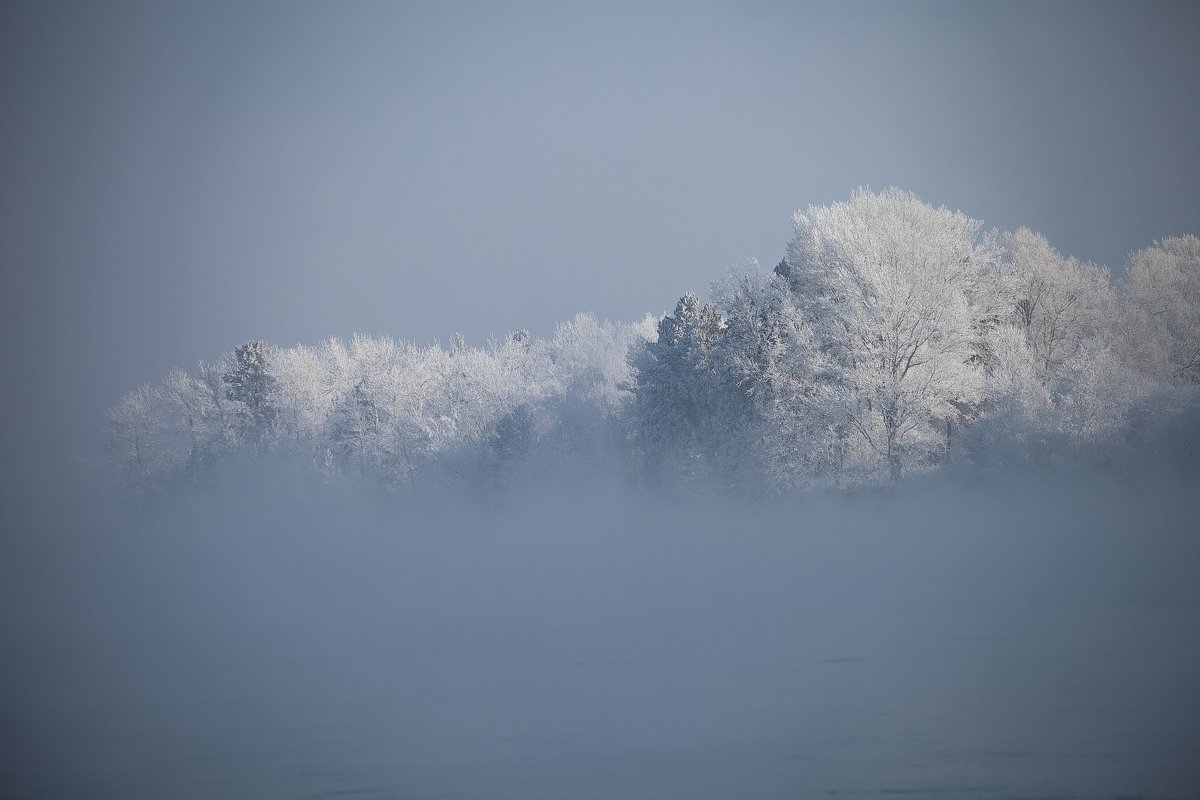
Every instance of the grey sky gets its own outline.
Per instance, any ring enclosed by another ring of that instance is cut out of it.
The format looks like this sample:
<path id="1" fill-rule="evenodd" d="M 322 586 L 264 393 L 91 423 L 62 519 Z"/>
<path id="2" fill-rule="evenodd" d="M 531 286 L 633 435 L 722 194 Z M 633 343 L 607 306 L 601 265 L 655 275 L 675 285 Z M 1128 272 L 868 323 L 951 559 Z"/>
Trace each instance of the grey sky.
<path id="1" fill-rule="evenodd" d="M 699 4 L 486 5 L 343 3 L 52 4 L 40 2 L 0 10 L 0 120 L 4 447 L 46 441 L 45 423 L 59 422 L 49 452 L 95 448 L 104 408 L 132 386 L 256 336 L 282 345 L 363 331 L 428 341 L 461 330 L 472 342 L 522 326 L 541 333 L 580 310 L 623 319 L 668 308 L 687 289 L 701 291 L 730 264 L 752 255 L 769 264 L 782 256 L 795 208 L 842 199 L 857 185 L 898 185 L 1004 228 L 1031 226 L 1068 253 L 1118 266 L 1125 253 L 1161 236 L 1200 231 L 1200 10 L 1192 4 Z"/>

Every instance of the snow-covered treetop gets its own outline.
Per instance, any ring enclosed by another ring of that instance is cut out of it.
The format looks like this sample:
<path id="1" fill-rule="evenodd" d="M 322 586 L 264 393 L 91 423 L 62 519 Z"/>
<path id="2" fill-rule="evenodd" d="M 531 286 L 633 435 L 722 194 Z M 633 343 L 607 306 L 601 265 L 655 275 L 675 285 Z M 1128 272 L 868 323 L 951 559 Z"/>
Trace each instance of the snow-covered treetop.
<path id="1" fill-rule="evenodd" d="M 131 487 L 139 490 L 197 476 L 236 454 L 287 456 L 329 478 L 364 476 L 392 488 L 423 480 L 467 479 L 493 485 L 520 475 L 568 473 L 587 462 L 652 483 L 706 480 L 746 491 L 889 480 L 994 453 L 1053 447 L 1060 451 L 1148 429 L 1151 420 L 1196 403 L 1200 372 L 1200 239 L 1193 235 L 1166 238 L 1131 254 L 1125 280 L 1114 285 L 1107 268 L 1070 258 L 1028 228 L 1001 235 L 962 212 L 934 206 L 901 189 L 859 189 L 844 201 L 798 210 L 785 258 L 770 272 L 749 259 L 712 284 L 711 304 L 686 291 L 671 313 L 626 325 L 580 313 L 543 339 L 522 330 L 474 348 L 456 333 L 446 348 L 368 336 L 283 349 L 253 340 L 190 373 L 175 369 L 158 386 L 140 386 L 111 410 L 111 451 Z"/>

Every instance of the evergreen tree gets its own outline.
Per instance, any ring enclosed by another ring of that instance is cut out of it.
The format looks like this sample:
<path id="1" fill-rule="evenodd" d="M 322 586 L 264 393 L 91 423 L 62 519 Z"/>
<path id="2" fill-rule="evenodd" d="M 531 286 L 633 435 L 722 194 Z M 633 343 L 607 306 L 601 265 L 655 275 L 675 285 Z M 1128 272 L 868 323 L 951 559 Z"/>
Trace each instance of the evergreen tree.
<path id="1" fill-rule="evenodd" d="M 238 432 L 239 438 L 252 444 L 255 449 L 262 448 L 273 425 L 277 411 L 275 401 L 277 382 L 270 370 L 270 348 L 264 341 L 252 340 L 236 348 L 232 368 L 223 375 L 227 399 L 240 404 L 241 416 Z"/>
<path id="2" fill-rule="evenodd" d="M 702 304 L 694 293 L 689 292 L 680 299 L 673 314 L 665 316 L 659 323 L 657 340 L 646 343 L 632 353 L 630 362 L 636 376 L 635 413 L 640 424 L 643 453 L 649 473 L 658 476 L 665 459 L 673 455 L 681 460 L 680 467 L 686 477 L 701 469 L 699 462 L 712 453 L 715 444 L 714 425 L 716 418 L 716 377 L 711 352 L 725 330 L 720 315 L 712 305 Z"/>

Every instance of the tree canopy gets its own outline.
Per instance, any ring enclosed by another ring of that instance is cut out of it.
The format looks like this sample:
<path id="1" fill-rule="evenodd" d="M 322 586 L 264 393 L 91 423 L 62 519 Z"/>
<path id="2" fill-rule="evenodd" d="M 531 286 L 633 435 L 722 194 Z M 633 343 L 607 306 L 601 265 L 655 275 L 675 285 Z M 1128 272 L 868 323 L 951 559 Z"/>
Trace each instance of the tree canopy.
<path id="1" fill-rule="evenodd" d="M 1200 239 L 1193 235 L 1166 238 L 1130 255 L 1123 280 L 1113 281 L 1107 268 L 1070 258 L 1028 228 L 1003 234 L 958 211 L 929 205 L 907 191 L 859 189 L 847 201 L 797 211 L 785 258 L 771 271 L 749 260 L 714 282 L 709 303 L 686 291 L 672 313 L 627 325 L 580 314 L 543 339 L 523 330 L 474 348 L 456 333 L 447 347 L 363 336 L 283 349 L 252 340 L 190 373 L 174 369 L 160 384 L 139 386 L 110 410 L 110 453 L 128 485 L 138 492 L 201 476 L 232 457 L 279 457 L 329 478 L 365 479 L 396 490 L 429 481 L 463 480 L 489 486 L 599 469 L 656 485 L 707 481 L 740 492 L 892 482 L 954 464 L 1035 463 L 1146 436 L 1164 420 L 1196 407 L 1200 393 Z"/>

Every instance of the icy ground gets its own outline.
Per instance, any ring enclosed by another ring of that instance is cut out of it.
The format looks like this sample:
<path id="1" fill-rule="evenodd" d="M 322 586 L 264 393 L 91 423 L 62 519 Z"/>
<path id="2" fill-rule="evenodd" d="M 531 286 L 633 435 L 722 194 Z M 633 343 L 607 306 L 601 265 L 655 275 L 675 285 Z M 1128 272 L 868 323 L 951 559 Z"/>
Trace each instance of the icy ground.
<path id="1" fill-rule="evenodd" d="M 913 496 L 745 505 L 600 492 L 470 503 L 432 500 L 407 511 L 308 495 L 204 492 L 149 508 L 132 524 L 116 525 L 79 509 L 50 511 L 6 533 L 1 574 L 3 686 L 0 701 L 0 796 L 162 798 L 716 799 L 839 797 L 1030 798 L 1196 798 L 1200 785 L 1200 537 L 1196 486 L 1152 490 L 1102 485 L 1090 488 L 924 491 Z"/>

